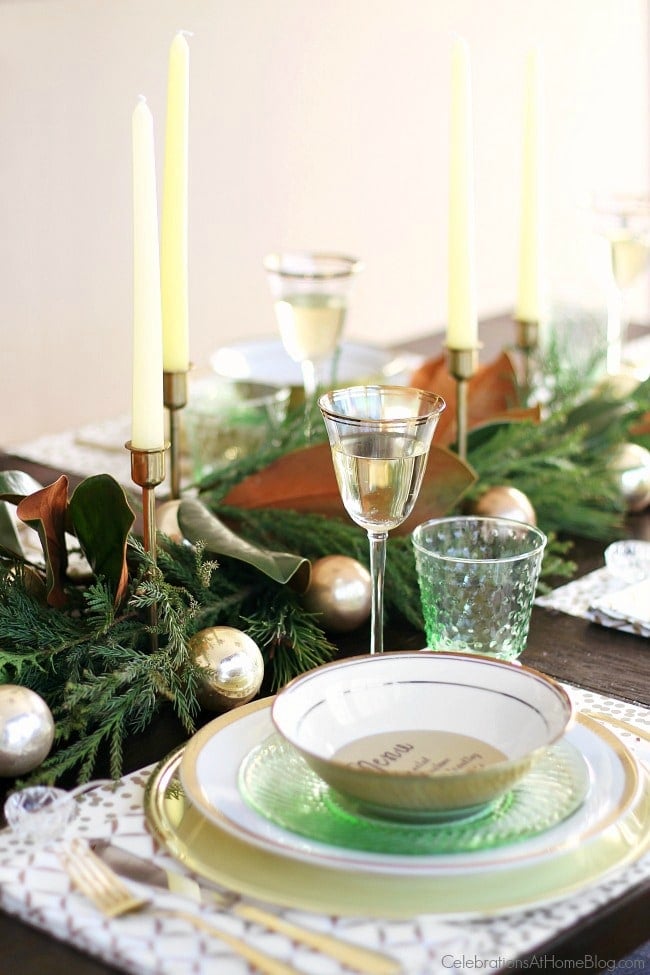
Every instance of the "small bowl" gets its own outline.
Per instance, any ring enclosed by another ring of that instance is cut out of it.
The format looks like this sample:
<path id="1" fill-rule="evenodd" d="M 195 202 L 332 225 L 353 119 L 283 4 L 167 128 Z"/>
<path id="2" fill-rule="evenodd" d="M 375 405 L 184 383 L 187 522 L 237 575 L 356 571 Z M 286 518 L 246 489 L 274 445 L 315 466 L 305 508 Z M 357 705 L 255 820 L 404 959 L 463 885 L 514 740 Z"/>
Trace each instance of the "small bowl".
<path id="1" fill-rule="evenodd" d="M 571 700 L 563 688 L 545 675 L 519 664 L 473 654 L 419 651 L 360 656 L 319 667 L 294 679 L 278 693 L 272 706 L 272 718 L 278 732 L 298 751 L 314 771 L 345 799 L 366 813 L 392 819 L 450 819 L 474 814 L 509 790 L 568 728 L 573 716 Z"/>
<path id="2" fill-rule="evenodd" d="M 606 566 L 613 575 L 630 584 L 642 581 L 650 576 L 650 542 L 636 539 L 627 539 L 614 542 L 605 549 L 604 556 Z"/>
<path id="3" fill-rule="evenodd" d="M 5 817 L 9 826 L 21 839 L 45 841 L 62 835 L 65 829 L 75 816 L 76 808 L 74 794 L 55 787 L 45 786 L 31 786 L 10 795 L 4 806 Z"/>

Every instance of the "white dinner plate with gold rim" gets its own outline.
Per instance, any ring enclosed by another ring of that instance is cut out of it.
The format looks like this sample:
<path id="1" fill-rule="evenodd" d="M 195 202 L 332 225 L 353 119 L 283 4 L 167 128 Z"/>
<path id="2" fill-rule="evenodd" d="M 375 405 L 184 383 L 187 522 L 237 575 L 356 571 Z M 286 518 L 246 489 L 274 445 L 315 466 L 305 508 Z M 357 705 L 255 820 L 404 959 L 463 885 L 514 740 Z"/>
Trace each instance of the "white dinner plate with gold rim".
<path id="1" fill-rule="evenodd" d="M 419 875 L 383 874 L 379 884 L 376 871 L 349 870 L 342 884 L 340 870 L 270 852 L 243 841 L 208 819 L 186 798 L 177 773 L 185 749 L 180 749 L 161 763 L 151 775 L 145 795 L 145 815 L 150 830 L 172 856 L 202 879 L 282 907 L 333 915 L 404 919 L 427 913 L 450 919 L 485 917 L 546 905 L 570 896 L 597 884 L 636 860 L 650 847 L 650 790 L 644 777 L 630 807 L 587 843 L 571 844 L 549 857 L 503 867 L 496 878 L 482 870 L 456 873 L 435 872 Z"/>
<path id="2" fill-rule="evenodd" d="M 580 717 L 567 735 L 567 741 L 581 753 L 589 770 L 590 786 L 582 804 L 567 818 L 535 836 L 492 848 L 458 853 L 413 856 L 346 848 L 321 842 L 285 829 L 259 813 L 245 802 L 239 789 L 239 770 L 249 753 L 274 731 L 270 713 L 271 699 L 267 699 L 217 718 L 198 732 L 186 746 L 179 772 L 185 794 L 201 815 L 220 829 L 247 844 L 284 857 L 330 868 L 406 876 L 475 873 L 534 863 L 555 857 L 576 846 L 585 846 L 610 830 L 615 838 L 619 824 L 627 824 L 628 813 L 634 821 L 634 811 L 646 787 L 645 778 L 632 755 L 613 734 L 594 721 Z"/>

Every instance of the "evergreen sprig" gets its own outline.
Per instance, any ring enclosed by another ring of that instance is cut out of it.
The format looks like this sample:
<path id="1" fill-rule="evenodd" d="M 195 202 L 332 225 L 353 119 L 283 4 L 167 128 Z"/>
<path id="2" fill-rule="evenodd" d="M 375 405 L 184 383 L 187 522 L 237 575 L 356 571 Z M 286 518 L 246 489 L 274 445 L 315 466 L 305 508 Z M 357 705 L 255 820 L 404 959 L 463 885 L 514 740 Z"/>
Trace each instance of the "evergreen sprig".
<path id="1" fill-rule="evenodd" d="M 606 539 L 618 536 L 623 528 L 624 504 L 616 476 L 611 467 L 611 447 L 592 451 L 589 447 L 590 431 L 587 424 L 568 425 L 565 417 L 555 416 L 542 424 L 520 422 L 499 426 L 490 438 L 474 444 L 468 452 L 469 461 L 479 476 L 472 494 L 477 494 L 492 486 L 503 485 L 515 486 L 529 497 L 537 514 L 538 523 L 548 532 L 567 533 L 579 536 Z"/>
<path id="2" fill-rule="evenodd" d="M 260 648 L 266 660 L 270 664 L 272 675 L 271 690 L 277 690 L 298 673 L 312 668 L 333 658 L 337 649 L 326 637 L 315 616 L 305 612 L 296 595 L 290 592 L 272 592 L 268 589 L 257 602 L 255 607 L 242 621 L 247 632 Z"/>
<path id="3" fill-rule="evenodd" d="M 79 781 L 86 781 L 92 774 L 101 750 L 106 751 L 112 776 L 121 775 L 123 743 L 131 735 L 144 731 L 163 704 L 169 703 L 189 735 L 193 732 L 199 708 L 196 696 L 198 670 L 188 658 L 188 639 L 196 604 L 190 592 L 170 584 L 157 572 L 136 538 L 131 545 L 133 581 L 132 591 L 122 611 L 115 615 L 112 592 L 98 580 L 76 595 L 74 612 L 52 611 L 26 590 L 19 573 L 9 567 L 2 570 L 0 610 L 0 679 L 3 683 L 18 682 L 35 690 L 46 699 L 56 720 L 55 749 L 29 781 L 52 783 L 74 769 Z M 148 609 L 154 605 L 157 611 L 157 625 L 148 626 Z M 161 647 L 152 651 L 151 632 L 156 632 Z"/>

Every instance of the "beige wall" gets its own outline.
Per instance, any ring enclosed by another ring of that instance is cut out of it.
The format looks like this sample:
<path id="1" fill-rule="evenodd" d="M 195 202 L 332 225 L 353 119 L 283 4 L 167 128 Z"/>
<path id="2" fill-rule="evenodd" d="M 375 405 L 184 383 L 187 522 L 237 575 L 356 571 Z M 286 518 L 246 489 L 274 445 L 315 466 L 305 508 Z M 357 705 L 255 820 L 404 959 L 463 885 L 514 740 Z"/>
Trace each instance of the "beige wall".
<path id="1" fill-rule="evenodd" d="M 454 33 L 465 35 L 471 48 L 474 85 L 478 302 L 482 314 L 509 308 L 514 300 L 523 71 L 526 52 L 537 44 L 545 62 L 549 284 L 552 297 L 593 304 L 603 301 L 584 198 L 598 186 L 646 188 L 648 176 L 648 0 L 150 0 L 0 0 L 0 321 L 2 329 L 0 443 L 8 444 L 130 410 L 131 328 L 131 225 L 130 118 L 137 96 L 145 93 L 154 114 L 161 167 L 168 45 L 179 28 L 191 31 L 190 207 L 191 358 L 203 366 L 214 348 L 232 338 L 274 334 L 275 326 L 260 263 L 265 252 L 276 247 L 335 248 L 355 253 L 365 259 L 348 324 L 350 338 L 384 344 L 442 327 L 445 318 L 447 147 L 450 43 Z"/>

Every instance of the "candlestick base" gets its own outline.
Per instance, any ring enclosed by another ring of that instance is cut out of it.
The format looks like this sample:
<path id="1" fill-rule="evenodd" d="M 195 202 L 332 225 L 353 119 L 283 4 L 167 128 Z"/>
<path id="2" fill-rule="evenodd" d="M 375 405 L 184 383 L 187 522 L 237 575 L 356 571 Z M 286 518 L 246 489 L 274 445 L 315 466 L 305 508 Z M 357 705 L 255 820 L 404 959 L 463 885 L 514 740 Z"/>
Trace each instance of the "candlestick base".
<path id="1" fill-rule="evenodd" d="M 516 347 L 522 353 L 523 361 L 523 375 L 522 386 L 524 398 L 527 402 L 533 389 L 533 356 L 539 345 L 539 320 L 515 319 L 516 329 Z"/>
<path id="2" fill-rule="evenodd" d="M 520 350 L 529 352 L 537 348 L 539 344 L 539 322 L 536 320 L 515 319 L 516 329 L 516 345 Z"/>
<path id="3" fill-rule="evenodd" d="M 152 562 L 156 564 L 156 524 L 155 487 L 165 480 L 165 453 L 168 443 L 161 448 L 145 449 L 134 447 L 130 440 L 124 445 L 131 453 L 131 478 L 142 489 L 143 509 L 143 544 Z M 155 631 L 157 624 L 157 607 L 153 604 L 149 610 L 149 620 L 152 631 L 151 636 L 151 642 L 152 650 L 157 647 L 157 635 Z"/>
<path id="4" fill-rule="evenodd" d="M 187 371 L 163 371 L 163 396 L 164 404 L 169 412 L 170 458 L 170 486 L 172 499 L 178 499 L 180 495 L 181 411 L 187 404 Z"/>
<path id="5" fill-rule="evenodd" d="M 480 344 L 471 348 L 452 348 L 447 346 L 449 372 L 456 381 L 456 411 L 457 433 L 457 450 L 460 458 L 466 461 L 467 455 L 468 398 L 469 386 L 469 381 L 476 372 L 478 367 L 478 357 L 479 351 L 482 346 Z"/>

